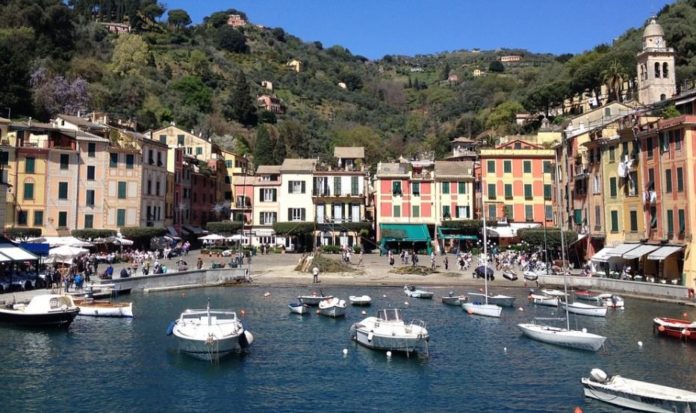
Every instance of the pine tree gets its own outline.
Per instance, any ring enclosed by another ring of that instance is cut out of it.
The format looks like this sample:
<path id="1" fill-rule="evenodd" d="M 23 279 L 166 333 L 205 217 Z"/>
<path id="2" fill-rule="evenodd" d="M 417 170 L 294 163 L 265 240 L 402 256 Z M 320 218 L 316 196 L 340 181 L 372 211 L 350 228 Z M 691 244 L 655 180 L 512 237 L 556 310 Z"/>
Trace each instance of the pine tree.
<path id="1" fill-rule="evenodd" d="M 250 86 L 246 79 L 244 73 L 240 71 L 235 77 L 233 86 L 225 108 L 224 113 L 228 120 L 233 120 L 237 121 L 245 126 L 253 126 L 257 124 L 258 118 L 255 104 L 252 98 Z"/>
<path id="2" fill-rule="evenodd" d="M 269 165 L 273 164 L 273 144 L 269 133 L 266 126 L 262 125 L 257 129 L 256 140 L 253 151 L 254 157 L 254 163 L 258 169 L 258 165 Z"/>

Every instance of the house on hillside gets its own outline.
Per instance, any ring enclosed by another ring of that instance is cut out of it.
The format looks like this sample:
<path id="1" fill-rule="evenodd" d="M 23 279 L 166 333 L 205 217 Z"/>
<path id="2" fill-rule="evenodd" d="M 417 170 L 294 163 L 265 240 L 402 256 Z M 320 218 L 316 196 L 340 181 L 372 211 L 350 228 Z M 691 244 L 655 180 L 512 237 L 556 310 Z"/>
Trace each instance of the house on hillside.
<path id="1" fill-rule="evenodd" d="M 257 105 L 267 111 L 278 114 L 282 114 L 285 113 L 285 109 L 280 99 L 274 96 L 265 94 L 257 98 Z"/>
<path id="2" fill-rule="evenodd" d="M 296 72 L 298 72 L 298 74 L 301 70 L 302 62 L 301 61 L 296 59 L 291 59 L 286 65 Z"/>
<path id="3" fill-rule="evenodd" d="M 242 16 L 238 14 L 230 14 L 228 17 L 227 24 L 235 28 L 244 26 L 247 24 L 247 20 Z"/>

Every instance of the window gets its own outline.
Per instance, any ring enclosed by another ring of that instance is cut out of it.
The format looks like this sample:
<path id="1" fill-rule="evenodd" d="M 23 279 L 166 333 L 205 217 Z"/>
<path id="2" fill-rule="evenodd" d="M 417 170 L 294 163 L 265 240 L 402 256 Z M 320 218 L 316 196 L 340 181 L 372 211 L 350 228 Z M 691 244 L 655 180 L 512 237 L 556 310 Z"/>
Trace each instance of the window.
<path id="1" fill-rule="evenodd" d="M 89 229 L 93 228 L 93 220 L 94 216 L 91 214 L 86 214 L 84 217 L 84 227 L 85 229 Z"/>
<path id="2" fill-rule="evenodd" d="M 351 178 L 351 195 L 355 196 L 359 195 L 361 191 L 359 189 L 359 177 L 355 176 L 354 176 L 352 177 Z"/>
<path id="3" fill-rule="evenodd" d="M 598 194 L 601 193 L 601 183 L 600 176 L 598 175 L 594 175 L 593 178 L 593 192 L 594 194 Z"/>
<path id="4" fill-rule="evenodd" d="M 149 149 L 148 152 L 148 162 L 150 165 L 154 165 L 154 153 L 152 149 Z"/>
<path id="5" fill-rule="evenodd" d="M 524 161 L 523 162 L 523 172 L 526 173 L 531 173 L 532 171 L 532 166 L 531 161 L 526 160 Z"/>
<path id="6" fill-rule="evenodd" d="M 87 166 L 87 180 L 93 181 L 94 179 L 95 181 L 95 166 Z"/>
<path id="7" fill-rule="evenodd" d="M 654 170 L 653 168 L 649 168 L 648 171 L 648 189 L 650 190 L 654 190 L 654 183 L 655 181 Z"/>
<path id="8" fill-rule="evenodd" d="M 467 193 L 466 188 L 466 183 L 464 182 L 458 182 L 458 193 L 461 194 L 465 194 Z"/>
<path id="9" fill-rule="evenodd" d="M 664 77 L 662 78 L 668 78 L 669 72 L 669 67 L 667 62 L 664 62 L 662 66 L 663 70 L 662 76 Z"/>
<path id="10" fill-rule="evenodd" d="M 550 184 L 544 184 L 544 200 L 551 200 L 552 198 L 552 185 Z"/>
<path id="11" fill-rule="evenodd" d="M 4 151 L 0 151 L 0 165 L 7 166 L 9 163 L 9 152 Z"/>
<path id="12" fill-rule="evenodd" d="M 496 198 L 496 185 L 494 184 L 488 184 L 488 199 L 491 200 L 495 200 Z"/>
<path id="13" fill-rule="evenodd" d="M 203 153 L 203 148 L 201 147 L 196 147 L 196 155 L 202 155 Z"/>
<path id="14" fill-rule="evenodd" d="M 260 225 L 272 225 L 276 222 L 277 216 L 276 212 L 264 211 L 259 214 Z"/>
<path id="15" fill-rule="evenodd" d="M 456 214 L 456 218 L 467 218 L 467 220 L 469 216 L 468 213 L 468 206 L 460 206 L 458 204 L 455 210 Z"/>
<path id="16" fill-rule="evenodd" d="M 393 181 L 392 184 L 392 192 L 393 196 L 398 196 L 402 195 L 401 185 L 401 181 Z"/>
<path id="17" fill-rule="evenodd" d="M 683 192 L 684 190 L 683 170 L 683 168 L 682 167 L 678 167 L 676 171 L 677 185 L 677 192 Z"/>
<path id="18" fill-rule="evenodd" d="M 546 173 L 553 173 L 553 169 L 550 161 L 544 161 L 543 164 L 543 172 Z"/>
<path id="19" fill-rule="evenodd" d="M 166 143 L 167 141 L 167 136 L 165 135 L 159 135 L 159 141 L 162 143 Z"/>
<path id="20" fill-rule="evenodd" d="M 504 185 L 505 199 L 513 199 L 513 197 L 512 184 L 506 184 Z"/>
<path id="21" fill-rule="evenodd" d="M 184 146 L 185 142 L 185 135 L 181 134 L 179 135 L 177 135 L 177 145 L 182 146 Z"/>
<path id="22" fill-rule="evenodd" d="M 527 222 L 531 222 L 534 221 L 533 214 L 533 205 L 525 205 L 525 219 Z"/>
<path id="23" fill-rule="evenodd" d="M 233 161 L 231 160 L 225 160 L 225 167 L 228 168 L 233 168 Z"/>
<path id="24" fill-rule="evenodd" d="M 611 224 L 611 232 L 618 232 L 618 211 L 613 210 L 610 212 Z"/>
<path id="25" fill-rule="evenodd" d="M 58 194 L 58 198 L 62 200 L 67 200 L 68 198 L 68 183 L 66 182 L 59 182 Z"/>
<path id="26" fill-rule="evenodd" d="M 583 210 L 581 209 L 574 209 L 574 223 L 577 225 L 581 225 L 583 224 L 583 220 L 582 216 L 583 214 Z"/>
<path id="27" fill-rule="evenodd" d="M 415 218 L 419 218 L 420 216 L 420 207 L 418 206 L 413 206 L 412 209 L 412 216 Z"/>
<path id="28" fill-rule="evenodd" d="M 304 194 L 305 192 L 306 186 L 305 181 L 289 181 L 288 184 L 288 192 L 291 194 Z"/>
<path id="29" fill-rule="evenodd" d="M 156 186 L 156 196 L 160 196 L 161 185 L 159 181 L 157 181 L 155 182 Z"/>
<path id="30" fill-rule="evenodd" d="M 118 199 L 126 199 L 127 188 L 127 184 L 125 181 L 121 181 L 119 182 L 118 183 Z"/>
<path id="31" fill-rule="evenodd" d="M 401 211 L 401 207 L 397 205 L 393 206 L 393 217 L 397 218 L 400 217 Z"/>
<path id="32" fill-rule="evenodd" d="M 604 110 L 605 116 L 611 116 L 611 107 L 606 107 Z"/>
<path id="33" fill-rule="evenodd" d="M 450 192 L 450 183 L 448 182 L 442 182 L 442 193 L 445 194 L 449 194 Z"/>
<path id="34" fill-rule="evenodd" d="M 261 189 L 260 190 L 260 196 L 261 202 L 276 202 L 277 198 L 277 196 L 276 189 L 270 188 L 263 188 Z"/>
<path id="35" fill-rule="evenodd" d="M 116 153 L 110 153 L 110 162 L 109 166 L 112 168 L 116 168 L 118 165 L 118 154 Z"/>
<path id="36" fill-rule="evenodd" d="M 654 77 L 657 79 L 661 77 L 660 74 L 660 64 L 659 62 L 655 62 L 654 67 Z"/>
<path id="37" fill-rule="evenodd" d="M 546 205 L 545 208 L 545 218 L 548 222 L 549 221 L 553 220 L 553 206 L 551 205 Z"/>
<path id="38" fill-rule="evenodd" d="M 58 226 L 59 228 L 63 228 L 67 227 L 67 213 L 66 211 L 62 211 L 58 213 Z"/>
<path id="39" fill-rule="evenodd" d="M 685 232 L 685 210 L 683 209 L 679 209 L 678 212 L 678 216 L 679 234 L 683 235 Z"/>
<path id="40" fill-rule="evenodd" d="M 629 172 L 628 177 L 628 181 L 627 179 L 626 185 L 628 193 L 628 196 L 637 196 L 638 192 L 637 183 L 638 185 L 638 179 L 637 172 Z"/>
<path id="41" fill-rule="evenodd" d="M 504 168 L 504 173 L 510 173 L 512 172 L 511 161 L 509 160 L 504 160 L 503 164 Z"/>
<path id="42" fill-rule="evenodd" d="M 25 173 L 30 174 L 36 173 L 35 172 L 35 158 L 33 157 L 27 157 L 25 160 Z"/>
<path id="43" fill-rule="evenodd" d="M 665 172 L 665 192 L 667 193 L 671 193 L 672 191 L 672 173 L 671 169 L 666 169 Z"/>
<path id="44" fill-rule="evenodd" d="M 89 143 L 88 144 L 88 157 L 95 157 L 96 155 L 96 144 L 92 142 L 91 142 Z"/>
<path id="45" fill-rule="evenodd" d="M 116 225 L 120 227 L 125 226 L 126 224 L 126 218 L 125 220 L 126 214 L 126 210 L 124 209 L 117 209 Z"/>
<path id="46" fill-rule="evenodd" d="M 17 214 L 17 225 L 24 226 L 28 225 L 27 224 L 28 215 L 27 211 L 20 210 Z"/>
<path id="47" fill-rule="evenodd" d="M 33 200 L 34 198 L 34 183 L 26 183 L 25 181 L 24 186 L 24 190 L 23 199 L 26 200 Z"/>
<path id="48" fill-rule="evenodd" d="M 601 227 L 602 215 L 602 211 L 600 206 L 595 206 L 595 229 L 600 231 Z"/>
<path id="49" fill-rule="evenodd" d="M 638 231 L 638 218 L 637 211 L 633 210 L 629 211 L 630 217 L 630 231 L 634 233 Z"/>
<path id="50" fill-rule="evenodd" d="M 666 221 L 666 229 L 668 238 L 672 238 L 672 237 L 674 233 L 674 223 L 673 210 L 669 209 L 667 210 Z"/>
<path id="51" fill-rule="evenodd" d="M 65 170 L 69 169 L 69 162 L 70 158 L 68 154 L 60 154 L 60 168 L 61 170 Z"/>
<path id="52" fill-rule="evenodd" d="M 444 219 L 448 219 L 451 218 L 451 210 L 449 205 L 446 205 L 442 207 L 442 214 Z"/>
<path id="53" fill-rule="evenodd" d="M 412 182 L 412 194 L 415 196 L 420 196 L 420 183 L 418 182 Z"/>
<path id="54" fill-rule="evenodd" d="M 525 184 L 524 187 L 525 200 L 529 200 L 533 199 L 532 186 L 531 184 Z"/>
<path id="55" fill-rule="evenodd" d="M 675 150 L 680 151 L 682 146 L 681 135 L 681 131 L 679 130 L 674 130 L 673 133 Z"/>
<path id="56" fill-rule="evenodd" d="M 306 216 L 305 209 L 306 208 L 289 208 L 288 211 L 288 217 L 289 221 L 304 221 Z"/>
<path id="57" fill-rule="evenodd" d="M 333 183 L 334 191 L 334 195 L 337 196 L 341 195 L 342 193 L 341 181 L 341 177 L 334 177 L 334 185 Z"/>
<path id="58" fill-rule="evenodd" d="M 35 227 L 39 227 L 43 226 L 43 211 L 37 210 L 35 211 L 34 212 L 34 217 L 33 224 Z"/>
<path id="59" fill-rule="evenodd" d="M 612 198 L 616 198 L 617 194 L 617 181 L 616 177 L 611 177 L 610 180 L 610 197 Z"/>
<path id="60" fill-rule="evenodd" d="M 490 173 L 495 173 L 495 161 L 493 160 L 488 160 L 487 163 L 487 172 Z"/>
<path id="61" fill-rule="evenodd" d="M 651 206 L 650 209 L 650 214 L 651 218 L 650 227 L 652 229 L 656 229 L 657 227 L 657 210 L 656 206 Z"/>
<path id="62" fill-rule="evenodd" d="M 652 138 L 648 138 L 646 141 L 647 151 L 647 157 L 648 159 L 652 159 L 653 157 L 653 140 Z"/>
<path id="63" fill-rule="evenodd" d="M 127 154 L 126 157 L 126 168 L 129 169 L 133 169 L 134 167 L 134 155 L 132 154 Z"/>
<path id="64" fill-rule="evenodd" d="M 611 146 L 608 148 L 609 152 L 609 162 L 614 162 L 615 160 L 615 146 Z"/>
<path id="65" fill-rule="evenodd" d="M 95 204 L 95 190 L 86 190 L 86 206 L 94 206 Z"/>
<path id="66" fill-rule="evenodd" d="M 497 219 L 496 214 L 496 205 L 488 205 L 488 219 L 492 220 L 496 220 Z"/>

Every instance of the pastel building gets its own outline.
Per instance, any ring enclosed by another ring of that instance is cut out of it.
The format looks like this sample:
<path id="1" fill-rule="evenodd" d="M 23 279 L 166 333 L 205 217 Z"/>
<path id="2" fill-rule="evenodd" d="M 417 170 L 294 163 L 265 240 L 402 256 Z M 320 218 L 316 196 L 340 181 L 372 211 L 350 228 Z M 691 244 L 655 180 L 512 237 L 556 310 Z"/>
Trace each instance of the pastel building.
<path id="1" fill-rule="evenodd" d="M 273 226 L 277 222 L 280 215 L 281 206 L 280 199 L 281 186 L 282 182 L 281 177 L 281 167 L 278 165 L 261 165 L 257 168 L 256 177 L 250 177 L 250 183 L 248 186 L 252 192 L 247 192 L 246 188 L 240 188 L 237 194 L 248 194 L 244 198 L 253 200 L 253 218 L 249 215 L 245 217 L 250 218 L 252 223 L 251 232 L 251 241 L 253 245 L 265 244 L 275 246 L 280 242 L 284 242 L 284 238 L 281 240 L 277 239 Z"/>
<path id="2" fill-rule="evenodd" d="M 315 222 L 315 213 L 313 201 L 311 196 L 312 192 L 314 173 L 317 163 L 317 159 L 285 159 L 280 168 L 282 185 L 280 186 L 279 197 L 281 200 L 281 207 L 278 216 L 278 222 Z M 291 236 L 286 239 L 285 247 L 289 250 L 294 250 L 298 247 L 297 243 L 298 241 L 297 237 Z"/>

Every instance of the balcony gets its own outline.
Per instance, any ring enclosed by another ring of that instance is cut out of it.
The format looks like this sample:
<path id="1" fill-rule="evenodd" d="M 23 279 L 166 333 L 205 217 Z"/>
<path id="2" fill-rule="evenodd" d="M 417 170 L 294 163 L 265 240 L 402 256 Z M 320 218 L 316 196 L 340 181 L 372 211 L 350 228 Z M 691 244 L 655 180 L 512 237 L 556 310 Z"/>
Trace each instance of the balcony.
<path id="1" fill-rule="evenodd" d="M 585 179 L 589 177 L 589 170 L 587 166 L 583 164 L 579 164 L 581 165 L 574 165 L 574 179 L 576 180 Z"/>
<path id="2" fill-rule="evenodd" d="M 652 191 L 647 191 L 643 192 L 643 204 L 646 205 L 654 206 L 656 203 L 657 197 L 656 192 L 651 190 Z"/>

